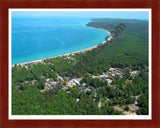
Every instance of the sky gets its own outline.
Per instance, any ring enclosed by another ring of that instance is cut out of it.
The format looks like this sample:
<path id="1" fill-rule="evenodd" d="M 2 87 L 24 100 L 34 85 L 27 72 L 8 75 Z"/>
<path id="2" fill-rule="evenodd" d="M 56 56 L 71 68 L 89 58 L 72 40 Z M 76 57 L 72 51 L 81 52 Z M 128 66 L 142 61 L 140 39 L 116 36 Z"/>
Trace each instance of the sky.
<path id="1" fill-rule="evenodd" d="M 12 13 L 11 13 L 13 17 L 15 16 L 32 17 L 48 17 L 52 16 L 53 18 L 53 16 L 60 17 L 82 17 L 99 18 L 116 18 L 133 19 L 139 19 L 148 20 L 149 16 L 149 12 L 147 11 L 83 11 L 85 10 L 81 11 L 74 11 L 76 10 L 72 11 L 66 11 L 60 10 L 62 11 L 12 11 Z"/>

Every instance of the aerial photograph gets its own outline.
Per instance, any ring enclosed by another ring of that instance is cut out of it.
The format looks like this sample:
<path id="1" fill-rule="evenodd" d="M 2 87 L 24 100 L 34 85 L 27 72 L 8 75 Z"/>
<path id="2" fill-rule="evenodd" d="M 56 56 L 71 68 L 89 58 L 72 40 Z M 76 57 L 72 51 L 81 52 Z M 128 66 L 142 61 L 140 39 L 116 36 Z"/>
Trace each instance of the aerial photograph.
<path id="1" fill-rule="evenodd" d="M 90 9 L 55 9 L 47 10 L 43 9 L 39 10 L 30 9 L 20 10 L 16 9 L 10 11 L 10 60 L 11 80 L 10 91 L 11 95 L 10 99 L 11 111 L 11 115 L 123 115 L 136 115 L 149 115 L 149 86 L 150 60 L 149 56 L 150 52 L 149 37 L 149 11 L 143 10 L 122 11 Z"/>

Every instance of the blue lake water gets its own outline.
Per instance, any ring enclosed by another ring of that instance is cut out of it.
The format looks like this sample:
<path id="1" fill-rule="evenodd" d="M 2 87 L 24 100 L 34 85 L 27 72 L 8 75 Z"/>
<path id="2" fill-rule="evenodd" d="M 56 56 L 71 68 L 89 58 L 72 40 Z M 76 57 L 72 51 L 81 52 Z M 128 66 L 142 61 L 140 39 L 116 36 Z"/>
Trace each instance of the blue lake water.
<path id="1" fill-rule="evenodd" d="M 84 18 L 78 17 L 80 18 L 66 17 L 51 17 L 53 18 L 47 17 L 35 17 L 30 18 L 16 17 L 12 17 L 12 34 L 11 32 L 12 38 L 11 42 L 12 44 L 12 64 L 15 64 L 27 62 L 42 59 L 52 57 L 69 53 L 85 49 L 96 45 L 104 41 L 106 36 L 110 35 L 105 31 L 98 29 L 85 26 L 86 23 L 90 22 L 90 18 Z"/>

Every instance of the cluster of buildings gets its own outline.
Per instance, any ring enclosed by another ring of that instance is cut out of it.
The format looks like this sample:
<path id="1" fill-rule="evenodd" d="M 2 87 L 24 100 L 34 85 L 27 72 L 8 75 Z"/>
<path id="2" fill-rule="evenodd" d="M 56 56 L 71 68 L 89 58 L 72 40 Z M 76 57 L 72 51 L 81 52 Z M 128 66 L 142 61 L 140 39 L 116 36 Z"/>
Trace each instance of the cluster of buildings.
<path id="1" fill-rule="evenodd" d="M 45 86 L 46 84 L 47 89 L 53 89 L 57 86 L 58 82 L 50 79 L 46 79 Z"/>
<path id="2" fill-rule="evenodd" d="M 68 87 L 73 87 L 75 84 L 76 86 L 80 85 L 80 80 L 81 82 L 82 78 L 72 78 L 74 79 L 69 80 L 67 84 Z"/>
<path id="3" fill-rule="evenodd" d="M 94 76 L 92 77 L 94 78 L 98 78 L 105 79 L 108 83 L 109 87 L 110 85 L 111 87 L 112 79 L 114 79 L 117 74 L 120 78 L 123 78 L 123 70 L 120 68 L 110 68 L 108 72 L 104 72 L 102 75 Z"/>
<path id="4" fill-rule="evenodd" d="M 81 92 L 87 93 L 88 92 L 92 91 L 92 94 L 94 94 L 94 97 L 97 97 L 96 89 L 92 86 L 87 87 L 85 83 L 84 82 L 82 86 L 80 83 L 80 82 L 82 79 L 83 78 L 78 78 L 75 76 L 73 76 L 70 80 L 69 78 L 67 79 L 62 77 L 58 75 L 58 81 L 55 81 L 52 79 L 51 78 L 47 79 L 46 80 L 45 84 L 47 88 L 45 89 L 53 89 L 58 85 L 63 83 L 62 90 L 67 90 L 69 86 L 70 87 L 76 86 L 77 89 Z M 105 72 L 101 75 L 96 76 L 92 75 L 93 78 L 97 78 L 104 79 L 107 81 L 109 86 L 111 86 L 112 81 L 116 76 L 117 75 L 121 78 L 123 78 L 123 70 L 119 68 L 110 68 L 108 72 Z M 135 112 L 138 110 L 138 105 L 137 107 L 135 102 L 134 104 L 124 105 L 123 107 L 129 106 L 129 111 L 126 111 L 122 108 L 117 105 L 111 106 L 114 110 L 120 111 L 124 113 L 123 114 L 127 115 L 136 114 Z M 131 71 L 131 70 L 129 71 L 130 75 L 134 77 L 139 75 L 140 73 L 140 71 Z M 98 103 L 98 107 L 100 108 L 104 106 L 105 105 L 102 99 Z M 76 102 L 79 102 L 80 99 L 79 98 L 75 98 Z M 107 98 L 103 100 L 105 100 L 107 101 L 111 99 L 109 99 L 106 97 Z M 137 95 L 136 100 L 138 100 L 139 95 L 138 97 Z M 67 93 L 70 93 L 70 91 L 67 91 Z"/>
<path id="5" fill-rule="evenodd" d="M 120 68 L 110 68 L 108 72 L 107 71 L 108 75 L 112 76 L 113 79 L 117 74 L 120 78 L 123 78 L 123 70 Z"/>
<path id="6" fill-rule="evenodd" d="M 86 84 L 85 83 L 81 86 L 79 85 L 81 85 L 80 82 L 82 79 L 83 78 L 78 78 L 75 76 L 72 77 L 72 79 L 65 79 L 58 75 L 58 82 L 56 81 L 50 81 L 50 79 L 46 79 L 45 85 L 49 88 L 47 89 L 52 89 L 60 82 L 64 85 L 62 89 L 65 90 L 69 89 L 68 88 L 68 87 L 79 86 L 78 89 L 83 90 L 87 90 L 87 88 L 89 92 L 90 90 L 90 88 L 85 87 Z M 123 69 L 119 68 L 109 68 L 109 71 L 107 72 L 105 72 L 101 75 L 96 76 L 92 75 L 93 78 L 97 78 L 104 79 L 107 81 L 109 86 L 113 86 L 111 85 L 112 81 L 116 76 L 117 75 L 121 78 L 123 78 Z M 130 70 L 129 72 L 132 77 L 138 76 L 140 73 L 140 71 L 136 70 L 138 71 L 132 71 Z"/>

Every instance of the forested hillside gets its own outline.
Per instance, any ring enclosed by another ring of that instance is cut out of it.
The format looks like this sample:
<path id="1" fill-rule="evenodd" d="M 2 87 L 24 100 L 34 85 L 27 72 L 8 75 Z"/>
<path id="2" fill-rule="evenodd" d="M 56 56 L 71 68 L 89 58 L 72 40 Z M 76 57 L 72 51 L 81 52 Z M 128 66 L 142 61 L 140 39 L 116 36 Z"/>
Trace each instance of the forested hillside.
<path id="1" fill-rule="evenodd" d="M 12 68 L 12 114 L 15 115 L 114 115 L 125 114 L 120 111 L 116 111 L 112 106 L 117 105 L 127 111 L 132 111 L 124 107 L 124 105 L 137 102 L 136 104 L 139 109 L 135 113 L 142 115 L 148 115 L 148 59 L 149 61 L 148 52 L 148 21 L 138 20 L 114 19 L 93 19 L 85 26 L 89 27 L 102 28 L 113 32 L 120 23 L 126 24 L 126 28 L 116 37 L 113 40 L 102 45 L 97 45 L 97 47 L 91 51 L 88 51 L 84 53 L 70 54 L 69 56 L 65 56 L 47 59 L 39 63 L 29 63 L 24 66 L 16 65 Z M 71 85 L 73 79 L 75 83 Z"/>

